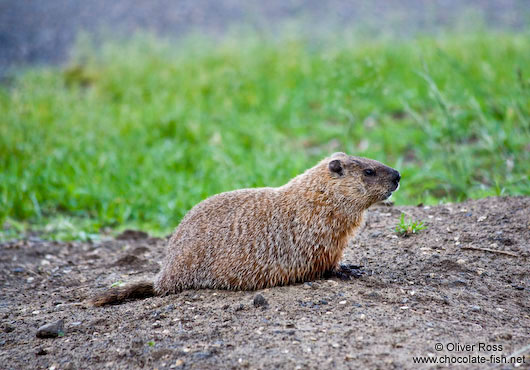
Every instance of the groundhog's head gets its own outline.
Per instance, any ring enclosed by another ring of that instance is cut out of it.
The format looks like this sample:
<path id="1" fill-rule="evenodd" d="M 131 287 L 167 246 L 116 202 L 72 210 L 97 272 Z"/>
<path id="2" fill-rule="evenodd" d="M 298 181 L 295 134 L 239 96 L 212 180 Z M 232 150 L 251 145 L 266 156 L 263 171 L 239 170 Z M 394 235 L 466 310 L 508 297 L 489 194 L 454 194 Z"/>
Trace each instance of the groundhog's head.
<path id="1" fill-rule="evenodd" d="M 342 199 L 346 202 L 352 202 L 361 207 L 366 208 L 375 203 L 386 199 L 390 197 L 394 191 L 398 189 L 401 176 L 398 171 L 377 161 L 360 157 L 350 156 L 344 153 L 336 153 L 331 156 L 322 163 L 327 166 L 327 172 L 331 179 L 334 194 Z"/>

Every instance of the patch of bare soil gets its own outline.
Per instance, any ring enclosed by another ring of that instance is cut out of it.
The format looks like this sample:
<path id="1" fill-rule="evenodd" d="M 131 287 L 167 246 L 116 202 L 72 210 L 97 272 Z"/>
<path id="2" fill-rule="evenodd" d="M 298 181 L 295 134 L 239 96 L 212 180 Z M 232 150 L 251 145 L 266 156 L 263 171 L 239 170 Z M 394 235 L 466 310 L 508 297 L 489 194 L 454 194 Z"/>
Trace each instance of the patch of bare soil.
<path id="1" fill-rule="evenodd" d="M 530 361 L 530 197 L 501 197 L 430 207 L 374 207 L 368 211 L 365 225 L 346 252 L 344 261 L 364 266 L 365 274 L 360 278 L 348 281 L 332 279 L 253 292 L 238 292 L 207 290 L 187 291 L 171 296 L 150 298 L 102 308 L 87 307 L 81 302 L 115 283 L 153 277 L 163 257 L 166 240 L 151 238 L 142 232 L 130 232 L 115 239 L 92 243 L 58 243 L 33 239 L 14 241 L 0 245 L 0 367 L 8 369 L 45 368 L 66 369 L 89 368 L 311 368 L 390 368 L 444 367 L 448 365 L 419 365 L 414 363 L 414 356 L 424 356 L 446 362 L 464 362 L 463 368 L 484 368 L 513 354 L 526 362 L 518 368 L 528 368 Z M 426 222 L 428 229 L 407 238 L 397 237 L 394 230 L 401 212 Z M 63 319 L 58 338 L 37 338 L 37 328 Z M 259 292 L 267 302 L 257 298 L 255 307 L 254 298 Z M 500 364 L 498 368 L 512 368 L 512 364 Z M 479 366 L 473 361 L 488 361 Z"/>

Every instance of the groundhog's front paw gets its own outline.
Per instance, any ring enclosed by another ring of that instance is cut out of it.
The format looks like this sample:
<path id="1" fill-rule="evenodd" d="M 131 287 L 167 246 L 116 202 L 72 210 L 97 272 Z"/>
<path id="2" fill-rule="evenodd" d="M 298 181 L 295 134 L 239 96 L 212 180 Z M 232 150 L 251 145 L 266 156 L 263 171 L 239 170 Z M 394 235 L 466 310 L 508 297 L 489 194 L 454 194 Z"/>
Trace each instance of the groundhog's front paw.
<path id="1" fill-rule="evenodd" d="M 350 264 L 340 264 L 337 269 L 330 271 L 326 274 L 326 277 L 330 278 L 334 277 L 338 278 L 342 280 L 350 280 L 353 278 L 359 278 L 365 273 L 361 266 Z"/>

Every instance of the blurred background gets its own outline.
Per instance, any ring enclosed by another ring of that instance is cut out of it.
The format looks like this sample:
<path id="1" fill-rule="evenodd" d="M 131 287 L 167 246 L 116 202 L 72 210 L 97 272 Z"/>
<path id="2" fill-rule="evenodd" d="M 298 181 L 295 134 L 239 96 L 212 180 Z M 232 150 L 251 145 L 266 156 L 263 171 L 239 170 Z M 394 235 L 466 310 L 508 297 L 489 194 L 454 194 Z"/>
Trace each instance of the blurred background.
<path id="1" fill-rule="evenodd" d="M 527 0 L 473 0 L 469 1 L 447 0 L 353 0 L 348 1 L 338 0 L 274 0 L 270 1 L 212 0 L 150 0 L 116 0 L 111 2 L 103 0 L 84 1 L 78 0 L 27 0 L 23 1 L 3 0 L 0 4 L 0 61 L 3 68 L 14 63 L 52 63 L 64 61 L 80 30 L 93 34 L 104 30 L 113 35 L 127 36 L 139 30 L 154 32 L 159 35 L 178 37 L 190 32 L 196 32 L 217 38 L 230 32 L 233 27 L 245 27 L 250 30 L 270 36 L 282 36 L 286 26 L 297 27 L 297 35 L 306 39 L 329 37 L 346 29 L 356 29 L 371 35 L 386 34 L 399 37 L 409 37 L 427 33 L 433 34 L 458 28 L 470 29 L 482 26 L 488 29 L 505 30 L 523 30 L 527 25 L 530 7 Z"/>
<path id="2" fill-rule="evenodd" d="M 530 195 L 530 2 L 525 0 L 427 1 L 416 0 L 336 1 L 242 1 L 230 0 L 150 1 L 4 0 L 0 2 L 0 221 L 4 224 L 0 237 L 5 239 L 31 229 L 60 239 L 94 237 L 101 230 L 133 226 L 157 233 L 169 232 L 195 203 L 215 193 L 245 187 L 281 185 L 332 152 L 341 151 L 374 158 L 401 170 L 404 184 L 394 198 L 398 204 L 437 203 L 491 195 Z"/>

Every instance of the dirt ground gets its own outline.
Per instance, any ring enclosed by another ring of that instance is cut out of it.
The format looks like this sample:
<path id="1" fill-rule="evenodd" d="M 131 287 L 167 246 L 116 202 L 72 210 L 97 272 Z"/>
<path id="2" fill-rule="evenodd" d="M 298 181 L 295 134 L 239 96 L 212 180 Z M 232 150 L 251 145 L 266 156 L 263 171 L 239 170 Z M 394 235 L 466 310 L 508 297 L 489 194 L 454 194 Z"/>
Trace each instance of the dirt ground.
<path id="1" fill-rule="evenodd" d="M 365 225 L 345 253 L 344 261 L 364 266 L 365 274 L 360 278 L 348 281 L 332 279 L 253 292 L 235 292 L 210 290 L 186 291 L 177 295 L 151 298 L 103 308 L 88 307 L 83 301 L 119 281 L 125 282 L 154 276 L 164 255 L 165 241 L 134 232 L 92 243 L 61 243 L 32 238 L 0 244 L 0 367 L 8 369 L 195 368 L 299 368 L 303 369 L 348 368 L 393 368 L 444 367 L 448 365 L 420 365 L 413 363 L 416 355 L 447 362 L 466 362 L 458 368 L 491 368 L 490 361 L 510 361 L 510 354 L 522 362 L 517 368 L 530 368 L 530 197 L 498 197 L 430 207 L 400 207 L 376 206 L 368 211 Z M 406 238 L 397 237 L 394 230 L 401 212 L 426 222 L 428 229 Z M 63 319 L 63 336 L 41 339 L 36 336 L 38 327 Z M 252 300 L 259 292 L 268 301 L 268 307 L 255 307 Z M 513 368 L 512 364 L 499 364 L 495 368 Z M 486 363 L 472 366 L 473 359 Z"/>

